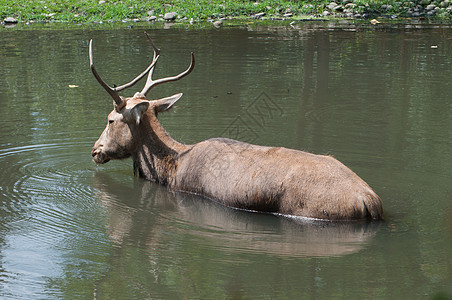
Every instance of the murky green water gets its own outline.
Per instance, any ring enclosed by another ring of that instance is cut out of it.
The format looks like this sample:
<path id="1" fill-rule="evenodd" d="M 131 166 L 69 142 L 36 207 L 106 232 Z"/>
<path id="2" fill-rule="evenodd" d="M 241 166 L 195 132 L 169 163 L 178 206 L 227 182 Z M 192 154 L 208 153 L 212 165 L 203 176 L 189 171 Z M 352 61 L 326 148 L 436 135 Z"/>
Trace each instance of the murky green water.
<path id="1" fill-rule="evenodd" d="M 161 116 L 162 122 L 176 140 L 192 143 L 214 136 L 226 136 L 265 145 L 278 145 L 333 155 L 354 170 L 372 186 L 384 201 L 385 221 L 381 223 L 338 224 L 334 223 L 307 223 L 282 217 L 233 210 L 196 196 L 169 192 L 164 188 L 133 177 L 131 160 L 115 161 L 98 167 L 91 161 L 90 148 L 105 126 L 107 113 L 112 109 L 111 99 L 93 78 L 88 66 L 88 40 L 93 37 L 97 69 L 108 83 L 118 85 L 130 80 L 147 66 L 152 51 L 140 28 L 111 30 L 89 29 L 46 31 L 0 29 L 0 296 L 5 298 L 34 299 L 67 298 L 128 299 L 135 298 L 188 299 L 274 298 L 297 299 L 365 298 L 374 299 L 429 298 L 439 294 L 452 296 L 452 80 L 452 29 L 444 26 L 418 25 L 383 27 L 343 25 L 296 24 L 288 27 L 256 27 L 221 30 L 147 29 L 163 52 L 154 77 L 173 75 L 188 67 L 190 51 L 195 51 L 197 61 L 195 71 L 182 81 L 157 87 L 152 93 L 155 98 L 185 92 L 174 111 Z M 138 88 L 133 88 L 125 95 L 132 95 Z"/>

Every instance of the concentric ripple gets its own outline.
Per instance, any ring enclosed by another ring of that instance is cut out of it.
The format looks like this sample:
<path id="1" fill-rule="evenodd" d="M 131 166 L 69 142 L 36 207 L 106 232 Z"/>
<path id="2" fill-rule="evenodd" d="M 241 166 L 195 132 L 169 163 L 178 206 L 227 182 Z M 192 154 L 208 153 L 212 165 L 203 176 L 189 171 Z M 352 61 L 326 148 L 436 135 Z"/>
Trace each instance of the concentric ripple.
<path id="1" fill-rule="evenodd" d="M 23 284 L 31 295 L 39 295 L 41 287 L 47 280 L 61 275 L 60 263 L 67 259 L 63 256 L 75 251 L 80 255 L 98 255 L 104 252 L 109 240 L 105 235 L 102 210 L 95 196 L 92 183 L 94 165 L 91 161 L 90 150 L 92 143 L 90 138 L 89 142 L 84 140 L 66 141 L 56 141 L 49 143 L 0 149 L 0 175 L 3 180 L 0 185 L 1 216 L 0 229 L 7 242 L 1 251 L 4 270 L 0 272 L 8 286 L 3 295 L 14 295 L 14 290 Z M 77 265 L 77 259 L 72 258 L 72 262 Z"/>

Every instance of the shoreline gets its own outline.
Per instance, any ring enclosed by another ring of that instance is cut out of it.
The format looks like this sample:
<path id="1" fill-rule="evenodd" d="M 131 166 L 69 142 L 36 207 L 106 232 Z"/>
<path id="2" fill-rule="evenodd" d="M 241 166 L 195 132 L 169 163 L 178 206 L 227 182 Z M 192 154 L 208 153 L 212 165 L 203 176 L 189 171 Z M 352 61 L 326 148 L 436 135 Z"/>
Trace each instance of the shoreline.
<path id="1" fill-rule="evenodd" d="M 75 0 L 57 4 L 49 0 L 41 1 L 31 0 L 25 3 L 13 7 L 6 2 L 0 4 L 0 18 L 2 27 L 13 27 L 18 24 L 31 25 L 36 23 L 43 24 L 54 23 L 63 24 L 86 25 L 95 24 L 142 23 L 187 24 L 191 25 L 208 24 L 218 27 L 225 25 L 250 22 L 305 21 L 331 21 L 344 20 L 369 21 L 373 24 L 384 23 L 397 23 L 413 21 L 426 21 L 438 23 L 451 23 L 452 17 L 452 0 L 433 1 L 429 0 L 409 1 L 396 2 L 383 0 L 358 0 L 318 1 L 302 2 L 276 1 L 270 0 L 257 2 L 243 1 L 201 1 L 197 2 L 175 1 L 171 4 L 155 1 L 143 1 L 139 3 L 129 0 L 115 2 L 102 0 L 98 1 L 87 1 Z"/>

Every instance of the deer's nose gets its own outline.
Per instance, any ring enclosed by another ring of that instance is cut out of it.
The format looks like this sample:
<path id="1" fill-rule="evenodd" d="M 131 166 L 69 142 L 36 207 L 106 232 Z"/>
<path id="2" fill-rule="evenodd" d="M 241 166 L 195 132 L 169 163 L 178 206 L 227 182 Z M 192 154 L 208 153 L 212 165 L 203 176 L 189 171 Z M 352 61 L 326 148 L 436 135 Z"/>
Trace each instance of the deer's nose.
<path id="1" fill-rule="evenodd" d="M 101 152 L 100 146 L 96 146 L 98 147 L 93 147 L 91 151 L 91 155 L 94 157 Z"/>

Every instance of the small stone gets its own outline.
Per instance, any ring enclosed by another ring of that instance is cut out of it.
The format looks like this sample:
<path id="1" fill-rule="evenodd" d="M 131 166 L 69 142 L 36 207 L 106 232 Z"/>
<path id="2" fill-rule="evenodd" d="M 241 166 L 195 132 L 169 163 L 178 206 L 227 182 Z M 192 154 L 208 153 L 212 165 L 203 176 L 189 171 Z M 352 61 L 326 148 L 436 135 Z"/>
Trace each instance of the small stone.
<path id="1" fill-rule="evenodd" d="M 447 0 L 446 1 L 442 1 L 440 4 L 441 8 L 445 8 L 449 6 L 449 1 Z"/>
<path id="2" fill-rule="evenodd" d="M 428 4 L 430 5 L 427 5 L 426 10 L 429 11 L 434 10 L 436 6 L 437 5 L 432 4 Z"/>
<path id="3" fill-rule="evenodd" d="M 288 18 L 292 17 L 294 15 L 291 13 L 287 13 L 283 15 L 283 17 Z"/>
<path id="4" fill-rule="evenodd" d="M 337 3 L 333 2 L 331 2 L 331 3 L 327 5 L 327 8 L 331 10 L 333 10 L 339 5 Z"/>
<path id="5" fill-rule="evenodd" d="M 155 16 L 150 16 L 148 19 L 148 21 L 154 21 L 158 18 Z"/>
<path id="6" fill-rule="evenodd" d="M 97 3 L 99 3 L 99 5 L 101 5 L 105 3 L 107 1 L 101 0 Z"/>
<path id="7" fill-rule="evenodd" d="M 177 15 L 175 12 L 171 12 L 169 13 L 165 13 L 164 17 L 162 18 L 166 21 L 172 21 L 176 19 Z"/>
<path id="8" fill-rule="evenodd" d="M 4 19 L 4 23 L 7 24 L 14 24 L 18 23 L 18 19 L 12 17 L 8 17 Z"/>
<path id="9" fill-rule="evenodd" d="M 223 22 L 220 20 L 213 22 L 213 26 L 217 28 L 220 28 L 221 27 Z"/>
<path id="10" fill-rule="evenodd" d="M 330 15 L 330 12 L 326 10 L 322 12 L 323 17 L 324 16 L 326 16 Z"/>
<path id="11" fill-rule="evenodd" d="M 259 12 L 261 13 L 257 13 L 253 15 L 252 14 L 252 18 L 257 19 L 259 19 L 266 15 L 266 13 L 264 12 Z"/>

